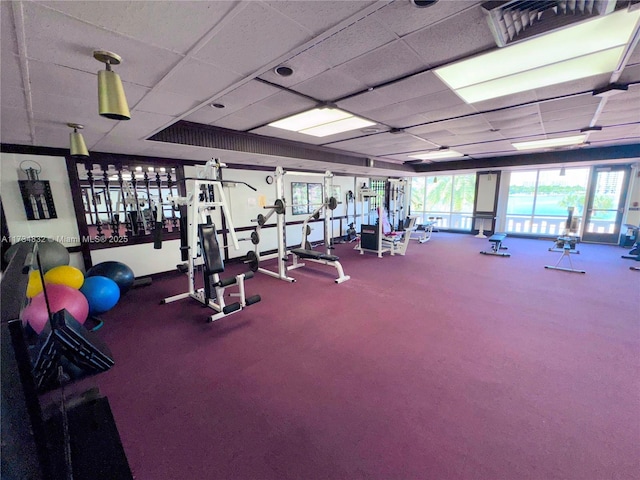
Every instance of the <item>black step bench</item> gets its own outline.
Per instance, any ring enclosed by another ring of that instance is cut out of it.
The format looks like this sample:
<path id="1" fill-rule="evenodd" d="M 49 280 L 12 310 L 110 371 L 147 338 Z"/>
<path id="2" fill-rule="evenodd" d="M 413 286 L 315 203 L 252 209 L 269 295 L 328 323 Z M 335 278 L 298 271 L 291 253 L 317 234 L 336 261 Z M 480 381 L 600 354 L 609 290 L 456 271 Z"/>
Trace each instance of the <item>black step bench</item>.
<path id="1" fill-rule="evenodd" d="M 294 254 L 300 258 L 304 258 L 316 260 L 324 260 L 333 262 L 337 262 L 340 258 L 338 256 L 326 254 L 322 252 L 313 250 L 299 248 L 295 249 L 289 250 Z"/>

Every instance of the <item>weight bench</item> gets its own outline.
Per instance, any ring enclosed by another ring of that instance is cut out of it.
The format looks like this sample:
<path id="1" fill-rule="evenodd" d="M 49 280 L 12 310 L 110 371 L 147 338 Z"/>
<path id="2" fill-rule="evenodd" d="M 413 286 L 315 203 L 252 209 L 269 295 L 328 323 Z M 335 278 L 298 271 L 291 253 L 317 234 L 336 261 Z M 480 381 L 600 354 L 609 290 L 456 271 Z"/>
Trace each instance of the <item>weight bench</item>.
<path id="1" fill-rule="evenodd" d="M 335 283 L 342 283 L 350 279 L 350 276 L 345 275 L 338 256 L 328 254 L 318 251 L 300 248 L 299 248 L 289 250 L 293 255 L 293 264 L 287 268 L 291 270 L 305 266 L 304 262 L 299 264 L 298 259 L 305 259 L 314 262 L 335 267 L 339 274 L 339 278 L 335 279 Z"/>
<path id="2" fill-rule="evenodd" d="M 495 233 L 487 240 L 492 243 L 491 247 L 491 251 L 480 251 L 481 254 L 489 255 L 493 255 L 505 257 L 509 257 L 511 253 L 501 252 L 499 250 L 506 250 L 508 247 L 502 245 L 502 243 L 507 236 L 507 233 Z"/>

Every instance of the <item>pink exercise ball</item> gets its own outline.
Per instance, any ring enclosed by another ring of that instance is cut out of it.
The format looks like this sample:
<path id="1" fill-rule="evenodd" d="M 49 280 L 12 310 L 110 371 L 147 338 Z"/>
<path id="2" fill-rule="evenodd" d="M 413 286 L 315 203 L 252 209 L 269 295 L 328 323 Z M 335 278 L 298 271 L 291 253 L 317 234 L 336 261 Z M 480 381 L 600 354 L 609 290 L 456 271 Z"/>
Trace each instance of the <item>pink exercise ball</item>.
<path id="1" fill-rule="evenodd" d="M 87 319 L 89 311 L 89 305 L 87 299 L 80 291 L 65 285 L 49 284 L 46 287 L 52 314 L 65 308 L 79 323 L 83 324 Z M 48 315 L 43 291 L 31 299 L 30 304 L 23 310 L 22 320 L 30 325 L 37 334 L 41 333 L 48 320 Z"/>

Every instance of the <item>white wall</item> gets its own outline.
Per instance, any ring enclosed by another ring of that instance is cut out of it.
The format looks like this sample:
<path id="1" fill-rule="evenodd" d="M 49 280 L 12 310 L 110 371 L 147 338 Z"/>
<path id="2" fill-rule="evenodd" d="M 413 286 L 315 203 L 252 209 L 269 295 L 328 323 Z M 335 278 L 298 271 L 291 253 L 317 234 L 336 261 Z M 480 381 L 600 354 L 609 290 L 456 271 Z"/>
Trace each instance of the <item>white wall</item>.
<path id="1" fill-rule="evenodd" d="M 155 250 L 152 243 L 114 247 L 91 251 L 91 257 L 94 265 L 106 261 L 116 261 L 124 263 L 132 269 L 136 277 L 140 277 L 157 273 L 175 270 L 177 265 L 182 263 L 180 253 L 180 240 L 171 240 L 162 242 L 162 249 Z"/>
<path id="2" fill-rule="evenodd" d="M 0 192 L 11 243 L 27 239 L 31 237 L 45 237 L 53 239 L 68 247 L 78 247 L 81 241 L 78 230 L 68 176 L 64 157 L 0 153 Z M 17 180 L 27 180 L 26 176 L 19 165 L 24 162 L 23 167 L 34 166 L 31 162 L 35 162 L 41 166 L 42 170 L 39 175 L 39 179 L 49 181 L 56 212 L 57 218 L 45 220 L 27 220 L 26 214 Z M 69 264 L 84 271 L 84 262 L 80 253 L 71 253 Z"/>
<path id="3" fill-rule="evenodd" d="M 67 172 L 65 158 L 49 156 L 0 153 L 0 183 L 3 206 L 10 235 L 17 240 L 23 237 L 46 237 L 54 239 L 67 247 L 80 246 L 80 241 Z M 57 215 L 56 219 L 40 220 L 27 220 L 26 214 L 17 180 L 27 180 L 26 176 L 20 169 L 20 164 L 26 161 L 33 161 L 38 163 L 42 168 L 38 179 L 49 181 Z"/>

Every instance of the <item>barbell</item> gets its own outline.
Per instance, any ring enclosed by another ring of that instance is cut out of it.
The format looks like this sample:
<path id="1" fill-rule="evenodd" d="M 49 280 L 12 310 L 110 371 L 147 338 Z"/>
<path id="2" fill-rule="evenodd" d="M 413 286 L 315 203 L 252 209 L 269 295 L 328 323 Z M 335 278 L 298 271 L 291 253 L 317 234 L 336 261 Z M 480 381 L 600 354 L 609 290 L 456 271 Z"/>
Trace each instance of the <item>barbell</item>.
<path id="1" fill-rule="evenodd" d="M 291 206 L 286 205 L 283 199 L 276 199 L 274 205 L 264 206 L 265 209 L 273 209 L 278 214 L 284 214 L 287 207 L 291 207 L 296 206 L 296 207 L 305 206 L 317 207 L 325 205 L 331 210 L 335 210 L 339 203 L 335 197 L 330 197 L 328 201 L 324 203 L 320 204 L 307 204 L 289 205 Z M 261 217 L 259 214 L 258 219 L 258 223 L 260 224 Z M 262 222 L 261 227 L 264 223 L 264 216 L 262 216 Z"/>

